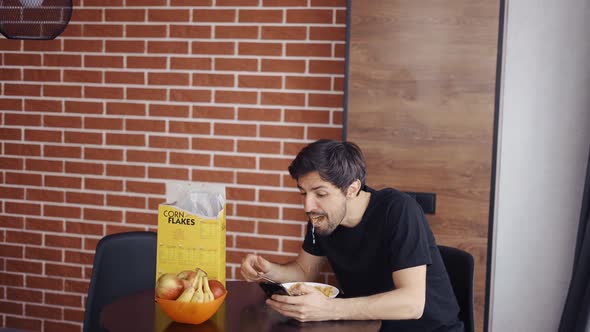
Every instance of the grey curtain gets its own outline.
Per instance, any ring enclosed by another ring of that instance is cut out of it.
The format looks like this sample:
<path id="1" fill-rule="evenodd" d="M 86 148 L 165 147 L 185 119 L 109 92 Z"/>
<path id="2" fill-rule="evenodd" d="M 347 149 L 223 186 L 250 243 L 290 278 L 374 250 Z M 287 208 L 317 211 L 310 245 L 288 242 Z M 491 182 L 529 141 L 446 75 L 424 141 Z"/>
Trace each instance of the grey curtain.
<path id="1" fill-rule="evenodd" d="M 559 332 L 585 332 L 590 329 L 588 325 L 590 318 L 590 152 L 587 167 L 580 219 L 577 236 L 572 278 L 571 279 L 567 297 L 560 323 Z"/>

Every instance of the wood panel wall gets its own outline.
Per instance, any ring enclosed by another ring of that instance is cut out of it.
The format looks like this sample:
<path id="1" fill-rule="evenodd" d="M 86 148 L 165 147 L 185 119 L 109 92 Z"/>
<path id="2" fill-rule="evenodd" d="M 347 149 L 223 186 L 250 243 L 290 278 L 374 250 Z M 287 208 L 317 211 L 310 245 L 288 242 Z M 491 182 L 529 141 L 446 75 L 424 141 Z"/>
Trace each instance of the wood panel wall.
<path id="1" fill-rule="evenodd" d="M 428 217 L 438 243 L 463 248 L 475 256 L 476 266 L 475 294 L 476 316 L 476 331 L 483 331 L 488 219 L 492 154 L 493 124 L 499 9 L 499 0 L 412 1 L 408 0 L 374 0 L 370 2 L 351 1 L 349 73 L 348 78 L 347 139 L 361 145 L 367 159 L 368 185 L 378 188 L 389 186 L 406 191 L 436 192 L 437 196 L 437 213 Z"/>

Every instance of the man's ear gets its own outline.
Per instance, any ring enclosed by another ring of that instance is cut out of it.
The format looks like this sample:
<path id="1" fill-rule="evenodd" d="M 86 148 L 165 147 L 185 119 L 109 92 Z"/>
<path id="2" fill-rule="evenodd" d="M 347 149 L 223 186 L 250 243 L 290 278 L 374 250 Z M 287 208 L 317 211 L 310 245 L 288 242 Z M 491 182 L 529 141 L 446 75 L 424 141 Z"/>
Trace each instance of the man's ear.
<path id="1" fill-rule="evenodd" d="M 361 181 L 357 179 L 350 184 L 347 189 L 347 198 L 352 198 L 356 197 L 358 193 L 361 188 Z"/>

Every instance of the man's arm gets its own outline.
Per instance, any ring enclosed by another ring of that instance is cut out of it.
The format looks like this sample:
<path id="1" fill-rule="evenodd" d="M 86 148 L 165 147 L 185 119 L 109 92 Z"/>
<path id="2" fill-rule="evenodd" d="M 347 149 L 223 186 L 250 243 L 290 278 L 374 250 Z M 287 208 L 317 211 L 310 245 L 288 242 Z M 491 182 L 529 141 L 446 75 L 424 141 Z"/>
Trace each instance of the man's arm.
<path id="1" fill-rule="evenodd" d="M 241 269 L 242 275 L 247 281 L 255 281 L 259 280 L 259 273 L 268 278 L 278 282 L 301 281 L 314 281 L 318 276 L 321 268 L 325 261 L 325 257 L 315 256 L 308 253 L 302 249 L 296 259 L 290 262 L 283 264 L 273 263 L 259 256 L 250 254 L 244 258 Z"/>
<path id="2" fill-rule="evenodd" d="M 426 288 L 426 264 L 393 272 L 392 277 L 396 286 L 394 290 L 370 296 L 346 299 L 329 299 L 312 289 L 308 294 L 301 296 L 286 296 L 274 295 L 271 300 L 267 300 L 268 304 L 283 315 L 302 321 L 347 320 L 374 320 L 381 319 L 394 320 L 419 319 L 424 311 Z"/>

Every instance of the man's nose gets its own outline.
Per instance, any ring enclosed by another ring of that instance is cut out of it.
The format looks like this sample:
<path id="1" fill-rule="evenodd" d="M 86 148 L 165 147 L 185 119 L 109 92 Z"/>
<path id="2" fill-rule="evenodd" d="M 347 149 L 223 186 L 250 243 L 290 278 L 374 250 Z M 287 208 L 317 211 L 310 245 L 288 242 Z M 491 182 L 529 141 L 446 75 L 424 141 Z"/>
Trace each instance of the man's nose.
<path id="1" fill-rule="evenodd" d="M 307 213 L 314 211 L 317 207 L 317 205 L 314 199 L 308 195 L 306 195 L 304 201 L 304 211 Z"/>

